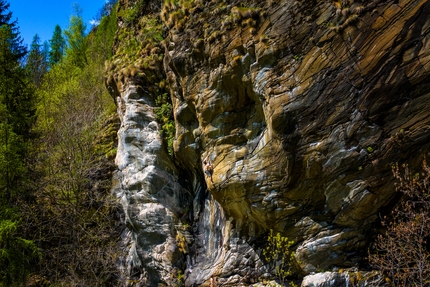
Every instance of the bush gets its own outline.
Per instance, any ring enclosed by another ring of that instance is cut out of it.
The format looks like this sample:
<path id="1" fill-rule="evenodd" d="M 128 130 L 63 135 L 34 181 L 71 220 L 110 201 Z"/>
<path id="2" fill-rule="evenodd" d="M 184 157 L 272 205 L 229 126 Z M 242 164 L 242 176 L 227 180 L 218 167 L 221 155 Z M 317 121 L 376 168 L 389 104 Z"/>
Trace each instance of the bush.
<path id="1" fill-rule="evenodd" d="M 396 190 L 403 193 L 404 199 L 396 206 L 392 212 L 390 221 L 386 216 L 381 223 L 386 229 L 385 233 L 378 236 L 374 246 L 375 253 L 369 253 L 369 260 L 372 266 L 381 271 L 384 275 L 388 286 L 429 286 L 430 282 L 430 253 L 428 249 L 427 241 L 430 235 L 430 168 L 424 160 L 422 174 L 412 174 L 406 165 L 403 166 L 402 173 L 397 164 L 393 169 L 393 174 L 397 181 Z"/>
<path id="2" fill-rule="evenodd" d="M 158 96 L 156 100 L 157 107 L 155 111 L 157 121 L 161 124 L 162 130 L 162 135 L 167 147 L 167 150 L 170 156 L 173 156 L 173 143 L 175 135 L 175 125 L 173 117 L 173 111 L 171 102 L 168 94 L 166 93 Z"/>
<path id="3" fill-rule="evenodd" d="M 286 277 L 292 275 L 292 262 L 294 259 L 294 253 L 291 249 L 291 247 L 294 243 L 294 241 L 289 241 L 287 237 L 282 237 L 279 232 L 275 235 L 271 229 L 267 239 L 267 245 L 263 251 L 263 255 L 270 264 L 271 270 L 274 270 L 274 274 L 282 281 L 284 281 Z"/>

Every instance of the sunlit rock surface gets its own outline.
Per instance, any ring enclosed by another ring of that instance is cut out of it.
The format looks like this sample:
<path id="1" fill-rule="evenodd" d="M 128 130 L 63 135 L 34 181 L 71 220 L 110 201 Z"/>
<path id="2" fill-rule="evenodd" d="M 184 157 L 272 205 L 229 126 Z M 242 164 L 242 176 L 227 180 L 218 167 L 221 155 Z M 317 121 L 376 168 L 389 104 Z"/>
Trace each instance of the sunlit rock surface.
<path id="1" fill-rule="evenodd" d="M 124 235 L 124 239 L 128 244 L 129 251 L 124 263 L 123 270 L 128 276 L 129 281 L 139 282 L 138 286 L 153 286 L 156 282 L 163 281 L 174 285 L 175 279 L 170 275 L 180 269 L 183 256 L 176 243 L 176 235 L 183 230 L 179 220 L 184 213 L 185 201 L 187 193 L 178 182 L 178 173 L 175 167 L 170 161 L 166 151 L 163 147 L 158 125 L 155 121 L 154 112 L 154 101 L 149 97 L 145 97 L 133 83 L 128 83 L 117 102 L 119 114 L 121 119 L 121 127 L 118 133 L 119 141 L 116 162 L 118 169 L 116 178 L 118 182 L 114 191 L 122 204 L 124 209 L 128 231 Z"/>
<path id="2" fill-rule="evenodd" d="M 120 186 L 117 191 L 126 211 L 131 243 L 127 260 L 129 275 L 135 267 L 139 286 L 158 286 L 158 281 L 168 284 L 177 270 L 183 270 L 185 286 L 209 286 L 215 279 L 220 286 L 235 286 L 257 282 L 267 271 L 260 253 L 270 228 L 295 241 L 297 272 L 303 275 L 336 267 L 362 267 L 368 244 L 379 215 L 387 210 L 395 198 L 391 165 L 396 162 L 407 162 L 413 167 L 418 167 L 422 157 L 427 154 L 430 141 L 430 1 L 399 1 L 257 1 L 195 1 L 190 9 L 183 0 L 162 9 L 166 30 L 164 72 L 171 92 L 176 128 L 173 159 L 167 155 L 153 113 L 154 99 L 134 87 L 131 81 L 117 90 L 120 115 L 122 119 L 117 160 Z M 204 176 L 202 162 L 208 156 L 214 164 L 213 181 Z M 186 239 L 186 252 L 179 251 L 177 234 Z M 178 10 L 183 10 L 184 19 L 173 17 Z"/>

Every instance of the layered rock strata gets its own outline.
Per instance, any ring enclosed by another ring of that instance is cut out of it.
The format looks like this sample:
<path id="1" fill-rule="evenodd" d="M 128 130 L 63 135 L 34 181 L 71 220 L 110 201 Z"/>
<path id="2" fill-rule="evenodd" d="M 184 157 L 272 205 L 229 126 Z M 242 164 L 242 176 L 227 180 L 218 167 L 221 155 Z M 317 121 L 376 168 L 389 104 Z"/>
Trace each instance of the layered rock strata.
<path id="1" fill-rule="evenodd" d="M 130 235 L 129 275 L 135 267 L 141 277 L 135 278 L 140 286 L 157 286 L 158 282 L 169 283 L 176 270 L 184 270 L 186 286 L 209 286 L 215 279 L 220 287 L 254 283 L 267 271 L 261 253 L 268 230 L 272 229 L 295 241 L 297 272 L 303 274 L 339 267 L 360 266 L 379 215 L 387 210 L 396 199 L 391 168 L 392 163 L 406 162 L 416 168 L 429 149 L 430 58 L 430 0 L 370 1 L 190 1 L 166 2 L 160 11 L 166 28 L 165 52 L 163 73 L 168 80 L 176 127 L 173 159 L 167 155 L 154 114 L 155 96 L 144 88 L 136 88 L 137 76 L 109 82 L 117 96 L 122 122 L 117 160 L 120 186 L 118 194 L 126 211 Z M 212 178 L 204 176 L 202 160 L 209 157 L 214 167 Z"/>

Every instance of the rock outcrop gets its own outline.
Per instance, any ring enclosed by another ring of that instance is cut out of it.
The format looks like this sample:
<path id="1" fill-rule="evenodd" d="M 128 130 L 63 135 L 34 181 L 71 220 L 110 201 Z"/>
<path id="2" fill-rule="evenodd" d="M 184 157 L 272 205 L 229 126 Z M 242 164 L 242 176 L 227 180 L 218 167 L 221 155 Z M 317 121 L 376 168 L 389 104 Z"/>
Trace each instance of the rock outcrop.
<path id="1" fill-rule="evenodd" d="M 129 252 L 126 266 L 130 285 L 149 286 L 181 284 L 183 271 L 185 286 L 237 286 L 256 282 L 269 271 L 261 255 L 268 229 L 272 229 L 295 241 L 296 272 L 303 275 L 336 267 L 360 267 L 379 214 L 385 212 L 396 199 L 390 167 L 394 162 L 406 162 L 416 168 L 428 151 L 430 140 L 430 26 L 430 0 L 323 1 L 169 1 L 143 6 L 120 0 L 119 11 L 139 8 L 138 28 L 142 32 L 124 33 L 134 29 L 125 16 L 118 22 L 125 38 L 143 42 L 134 58 L 125 64 L 119 60 L 128 53 L 119 36 L 116 47 L 117 54 L 108 68 L 107 84 L 117 101 L 122 124 L 119 133 L 117 194 L 123 204 L 127 217 Z M 169 156 L 161 135 L 162 125 L 156 121 L 157 97 L 165 87 L 164 78 L 171 95 L 176 133 L 173 145 L 174 157 Z M 150 43 L 141 35 L 149 35 L 151 20 L 163 26 L 165 41 Z M 212 178 L 204 176 L 202 160 L 209 157 L 214 167 Z M 133 72 L 126 65 L 132 65 L 138 72 Z"/>

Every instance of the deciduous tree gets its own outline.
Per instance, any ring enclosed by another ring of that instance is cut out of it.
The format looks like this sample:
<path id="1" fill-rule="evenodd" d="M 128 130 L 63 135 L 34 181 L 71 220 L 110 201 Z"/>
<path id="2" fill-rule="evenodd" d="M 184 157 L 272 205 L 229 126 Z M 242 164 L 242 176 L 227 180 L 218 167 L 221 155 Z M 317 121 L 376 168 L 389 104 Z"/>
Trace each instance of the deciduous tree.
<path id="1" fill-rule="evenodd" d="M 82 9 L 75 2 L 74 10 L 74 14 L 70 17 L 69 28 L 64 32 L 67 38 L 67 44 L 66 55 L 69 60 L 76 66 L 82 68 L 88 63 L 86 54 L 88 45 L 85 32 L 86 26 L 82 18 Z"/>

